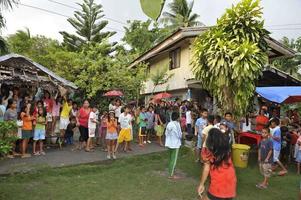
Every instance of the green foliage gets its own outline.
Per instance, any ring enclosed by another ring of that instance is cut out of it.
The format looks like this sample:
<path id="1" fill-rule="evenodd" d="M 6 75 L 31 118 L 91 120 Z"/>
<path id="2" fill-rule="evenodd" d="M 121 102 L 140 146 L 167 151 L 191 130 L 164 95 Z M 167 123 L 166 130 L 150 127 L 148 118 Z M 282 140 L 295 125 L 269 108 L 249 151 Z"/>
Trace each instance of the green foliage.
<path id="1" fill-rule="evenodd" d="M 15 121 L 6 121 L 4 122 L 0 122 L 0 155 L 3 156 L 9 153 L 12 149 L 12 143 L 17 140 L 16 134 L 15 134 L 17 131 L 17 126 Z"/>
<path id="2" fill-rule="evenodd" d="M 195 13 L 192 13 L 193 5 L 194 5 L 194 1 L 188 2 L 188 0 L 173 0 L 172 2 L 168 4 L 168 6 L 170 10 L 171 11 L 167 12 L 162 13 L 163 17 L 161 20 L 166 26 L 172 30 L 175 30 L 181 27 L 188 27 L 204 25 L 202 23 L 198 21 L 199 15 Z"/>
<path id="3" fill-rule="evenodd" d="M 115 32 L 104 32 L 103 30 L 109 22 L 105 20 L 100 20 L 104 17 L 101 3 L 97 4 L 92 0 L 84 0 L 83 4 L 78 4 L 82 10 L 74 12 L 74 18 L 69 18 L 68 21 L 76 30 L 76 35 L 74 34 L 68 33 L 64 31 L 60 32 L 64 39 L 63 43 L 68 49 L 72 51 L 76 51 L 81 50 L 82 47 L 87 44 L 91 44 L 99 43 L 115 34 Z"/>
<path id="4" fill-rule="evenodd" d="M 169 74 L 168 71 L 168 67 L 166 66 L 161 69 L 162 70 L 158 69 L 154 72 L 156 73 L 151 74 L 150 77 L 150 78 L 154 85 L 154 87 L 152 91 L 152 95 L 154 93 L 157 86 L 160 85 L 167 83 L 169 79 L 173 77 L 175 75 L 173 74 Z"/>
<path id="5" fill-rule="evenodd" d="M 267 49 L 267 45 L 264 39 L 269 33 L 263 27 L 264 23 L 262 19 L 262 9 L 259 4 L 260 0 L 244 0 L 227 10 L 225 14 L 217 21 L 217 25 L 199 36 L 194 42 L 193 69 L 196 78 L 200 80 L 203 88 L 208 90 L 212 95 L 216 97 L 223 111 L 231 111 L 238 115 L 242 115 L 246 112 L 249 102 L 255 91 L 255 82 L 261 74 L 264 66 L 268 62 Z"/>
<path id="6" fill-rule="evenodd" d="M 297 72 L 300 70 L 301 60 L 301 37 L 297 38 L 296 40 L 287 38 L 288 37 L 283 37 L 281 41 L 280 39 L 280 42 L 289 48 L 294 49 L 294 50 L 299 53 L 293 57 L 289 58 L 278 58 L 273 61 L 273 65 L 279 69 L 290 74 L 291 75 L 297 78 L 301 78 L 300 74 Z"/>
<path id="7" fill-rule="evenodd" d="M 133 21 L 128 21 L 128 27 L 125 27 L 125 34 L 122 40 L 123 41 L 127 43 L 131 47 L 131 51 L 130 52 L 135 54 L 138 56 L 145 52 L 163 40 L 170 32 L 168 29 L 164 28 L 159 28 L 157 23 L 152 23 L 151 19 L 144 22 L 143 22 L 139 20 L 135 20 Z"/>
<path id="8" fill-rule="evenodd" d="M 165 3 L 165 0 L 140 0 L 140 4 L 143 11 L 147 16 L 154 20 L 157 20 L 160 16 Z"/>

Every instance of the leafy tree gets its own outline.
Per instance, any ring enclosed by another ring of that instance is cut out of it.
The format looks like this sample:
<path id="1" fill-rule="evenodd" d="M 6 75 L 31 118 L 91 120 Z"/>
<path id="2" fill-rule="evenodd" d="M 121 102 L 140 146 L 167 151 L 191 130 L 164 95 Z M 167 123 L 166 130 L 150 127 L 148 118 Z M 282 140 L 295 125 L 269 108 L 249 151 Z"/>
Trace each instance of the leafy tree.
<path id="1" fill-rule="evenodd" d="M 69 50 L 76 51 L 80 50 L 84 45 L 88 44 L 101 43 L 103 40 L 108 38 L 115 34 L 115 32 L 104 32 L 103 30 L 109 22 L 101 19 L 104 17 L 102 8 L 102 4 L 97 4 L 92 0 L 84 0 L 83 4 L 77 4 L 80 5 L 82 10 L 74 12 L 74 18 L 69 18 L 68 21 L 76 30 L 76 34 L 68 33 L 64 31 L 60 32 L 64 39 L 63 43 Z"/>
<path id="2" fill-rule="evenodd" d="M 166 24 L 170 29 L 174 30 L 180 27 L 189 27 L 203 25 L 199 20 L 198 22 L 199 15 L 195 13 L 192 13 L 193 5 L 194 5 L 194 1 L 188 2 L 188 0 L 173 0 L 172 2 L 168 4 L 168 6 L 170 10 L 170 12 L 164 12 L 161 21 Z"/>
<path id="3" fill-rule="evenodd" d="M 123 41 L 131 47 L 131 53 L 140 54 L 141 54 L 148 50 L 156 44 L 163 40 L 169 33 L 169 31 L 165 28 L 159 28 L 157 23 L 153 23 L 153 25 L 151 20 L 148 20 L 144 22 L 137 20 L 133 20 L 135 21 L 128 21 L 129 27 L 125 27 L 125 34 L 122 40 Z"/>
<path id="4" fill-rule="evenodd" d="M 242 0 L 241 2 L 226 11 L 226 13 L 217 21 L 217 25 L 199 36 L 194 42 L 193 69 L 196 78 L 201 81 L 203 88 L 208 90 L 212 95 L 216 97 L 218 102 L 221 106 L 222 111 L 231 111 L 238 115 L 243 115 L 246 111 L 249 105 L 250 100 L 254 94 L 255 88 L 255 82 L 262 73 L 264 66 L 268 61 L 267 48 L 269 47 L 264 39 L 269 34 L 264 28 L 264 22 L 262 19 L 262 10 L 259 0 Z"/>
<path id="5" fill-rule="evenodd" d="M 301 78 L 300 74 L 297 72 L 300 70 L 301 60 L 301 37 L 297 38 L 296 40 L 287 38 L 288 37 L 283 37 L 282 40 L 280 40 L 281 43 L 290 48 L 293 49 L 298 52 L 298 54 L 291 58 L 279 58 L 274 60 L 273 65 L 277 67 L 279 69 L 290 74 L 291 75 L 296 77 L 297 78 Z"/>
<path id="6" fill-rule="evenodd" d="M 168 67 L 164 67 L 162 70 L 158 69 L 157 71 L 156 69 L 156 72 L 150 75 L 150 79 L 153 83 L 154 87 L 152 91 L 152 95 L 154 93 L 156 88 L 157 88 L 157 86 L 167 83 L 170 78 L 172 78 L 174 74 L 168 74 Z"/>
<path id="7" fill-rule="evenodd" d="M 1 34 L 1 29 L 5 27 L 5 20 L 2 13 L 4 9 L 5 10 L 9 10 L 12 9 L 13 6 L 19 2 L 19 0 L 0 0 L 0 32 Z M 0 55 L 6 54 L 8 51 L 7 44 L 4 38 L 0 35 Z"/>

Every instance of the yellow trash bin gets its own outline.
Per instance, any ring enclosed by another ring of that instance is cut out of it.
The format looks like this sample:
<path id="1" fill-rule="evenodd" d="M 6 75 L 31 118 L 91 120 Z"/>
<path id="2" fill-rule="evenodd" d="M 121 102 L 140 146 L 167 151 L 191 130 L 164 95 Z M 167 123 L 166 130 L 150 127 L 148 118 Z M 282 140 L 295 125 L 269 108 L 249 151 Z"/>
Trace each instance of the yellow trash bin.
<path id="1" fill-rule="evenodd" d="M 233 163 L 235 167 L 246 168 L 248 166 L 248 162 L 250 146 L 242 144 L 233 144 L 232 147 L 232 153 Z"/>

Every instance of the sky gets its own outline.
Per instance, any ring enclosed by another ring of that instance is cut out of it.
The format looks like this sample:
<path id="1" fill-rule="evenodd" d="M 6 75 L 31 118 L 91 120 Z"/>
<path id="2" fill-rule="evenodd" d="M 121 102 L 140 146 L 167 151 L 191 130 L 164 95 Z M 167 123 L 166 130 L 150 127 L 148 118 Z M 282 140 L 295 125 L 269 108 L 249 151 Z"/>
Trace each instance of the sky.
<path id="1" fill-rule="evenodd" d="M 1 33 L 6 36 L 26 27 L 30 29 L 32 35 L 38 34 L 62 41 L 62 36 L 58 33 L 61 31 L 74 32 L 73 28 L 67 21 L 67 17 L 71 17 L 76 8 L 79 8 L 76 2 L 83 2 L 80 0 L 20 0 L 21 4 L 16 7 L 11 11 L 5 11 L 4 16 L 6 20 L 7 27 Z M 262 4 L 266 28 L 270 31 L 275 39 L 280 39 L 284 36 L 291 38 L 296 38 L 301 36 L 301 0 L 262 0 Z M 141 11 L 139 0 L 96 0 L 96 2 L 102 4 L 105 16 L 109 23 L 106 30 L 116 31 L 117 32 L 112 39 L 114 41 L 119 41 L 124 34 L 124 27 L 126 24 L 127 20 L 147 20 L 147 16 Z M 214 25 L 216 21 L 225 11 L 225 9 L 231 7 L 232 4 L 236 4 L 239 0 L 195 0 L 194 8 L 193 11 L 200 15 L 200 21 L 207 25 Z M 37 7 L 39 8 L 48 10 L 58 14 L 53 14 L 34 8 L 27 7 L 29 6 Z M 69 6 L 69 7 L 59 4 L 60 2 Z M 171 2 L 173 0 L 167 0 L 167 3 Z M 167 6 L 166 5 L 164 9 L 165 11 Z"/>

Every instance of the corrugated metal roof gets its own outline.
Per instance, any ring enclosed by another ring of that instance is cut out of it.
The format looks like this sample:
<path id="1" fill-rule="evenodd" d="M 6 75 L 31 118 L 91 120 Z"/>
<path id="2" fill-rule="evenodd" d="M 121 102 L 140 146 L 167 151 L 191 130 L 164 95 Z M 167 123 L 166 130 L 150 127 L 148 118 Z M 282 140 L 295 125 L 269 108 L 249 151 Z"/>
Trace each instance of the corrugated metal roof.
<path id="1" fill-rule="evenodd" d="M 51 78 L 55 79 L 60 82 L 64 85 L 74 89 L 75 89 L 79 88 L 73 83 L 59 76 L 47 68 L 40 64 L 35 62 L 28 58 L 24 56 L 17 54 L 6 54 L 8 55 L 1 56 L 0 59 L 0 64 L 11 59 L 23 59 L 29 63 L 34 67 L 36 67 L 36 68 L 50 76 Z M 15 66 L 11 66 L 9 67 L 13 67 Z"/>

